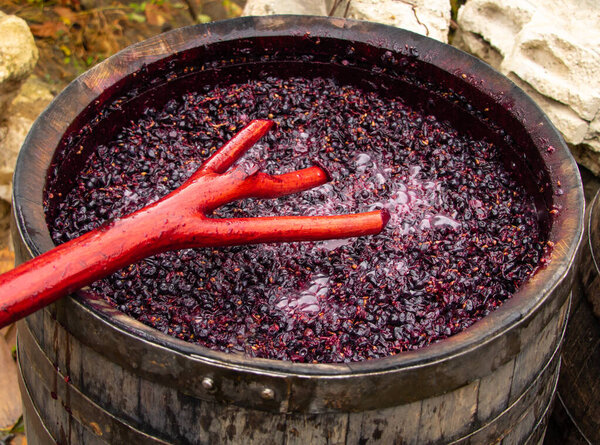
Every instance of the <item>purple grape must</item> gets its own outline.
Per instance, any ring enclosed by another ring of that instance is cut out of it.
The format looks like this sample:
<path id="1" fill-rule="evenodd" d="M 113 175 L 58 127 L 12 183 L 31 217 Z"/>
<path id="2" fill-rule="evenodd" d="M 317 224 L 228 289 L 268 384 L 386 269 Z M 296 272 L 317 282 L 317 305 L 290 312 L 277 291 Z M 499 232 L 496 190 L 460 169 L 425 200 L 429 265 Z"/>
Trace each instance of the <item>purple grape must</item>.
<path id="1" fill-rule="evenodd" d="M 341 214 L 387 208 L 392 217 L 381 235 L 339 240 L 175 251 L 151 257 L 93 284 L 92 288 L 121 311 L 169 335 L 217 350 L 259 357 L 304 362 L 347 362 L 379 358 L 425 346 L 460 332 L 502 304 L 549 258 L 551 247 L 540 230 L 535 203 L 504 165 L 501 151 L 494 144 L 457 131 L 449 123 L 404 104 L 403 100 L 322 77 L 269 78 L 209 87 L 169 101 L 162 109 L 147 108 L 141 118 L 124 126 L 111 142 L 96 147 L 71 192 L 61 198 L 50 226 L 54 242 L 61 243 L 156 200 L 182 184 L 213 152 L 253 118 L 275 119 L 277 126 L 242 159 L 247 168 L 278 174 L 310 166 L 316 162 L 325 167 L 333 179 L 329 183 L 302 193 L 272 200 L 244 200 L 215 210 L 214 217 L 239 217 Z"/>

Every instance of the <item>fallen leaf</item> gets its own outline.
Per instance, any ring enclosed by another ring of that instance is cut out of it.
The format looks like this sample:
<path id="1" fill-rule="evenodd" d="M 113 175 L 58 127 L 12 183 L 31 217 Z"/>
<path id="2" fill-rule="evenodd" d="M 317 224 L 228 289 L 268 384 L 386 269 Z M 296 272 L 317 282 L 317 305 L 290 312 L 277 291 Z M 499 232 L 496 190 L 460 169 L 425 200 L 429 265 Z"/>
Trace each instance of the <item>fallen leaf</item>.
<path id="1" fill-rule="evenodd" d="M 134 22 L 140 23 L 144 23 L 146 21 L 146 17 L 145 16 L 135 12 L 134 12 L 127 14 L 128 19 Z"/>
<path id="2" fill-rule="evenodd" d="M 198 14 L 196 18 L 197 22 L 200 23 L 208 23 L 212 21 L 212 19 L 209 15 L 203 14 Z"/>
<path id="3" fill-rule="evenodd" d="M 14 268 L 14 264 L 15 260 L 14 252 L 10 251 L 9 248 L 0 249 L 0 274 L 8 271 Z"/>
<path id="4" fill-rule="evenodd" d="M 58 35 L 59 31 L 65 32 L 69 31 L 68 30 L 67 26 L 61 22 L 48 21 L 41 24 L 31 24 L 30 29 L 34 36 L 42 38 L 54 37 Z"/>
<path id="5" fill-rule="evenodd" d="M 70 25 L 76 22 L 77 20 L 77 16 L 70 8 L 66 7 L 59 6 L 55 6 L 53 9 L 54 11 L 61 19 L 66 25 Z"/>
<path id="6" fill-rule="evenodd" d="M 10 443 L 10 445 L 27 445 L 27 441 L 26 437 L 24 433 L 16 433 Z"/>
<path id="7" fill-rule="evenodd" d="M 0 330 L 0 335 L 1 333 L 4 337 L 8 346 L 12 352 L 13 350 L 16 346 L 16 331 L 17 333 L 16 325 L 17 324 L 13 323 L 1 329 Z"/>
<path id="8" fill-rule="evenodd" d="M 243 11 L 241 7 L 232 1 L 230 0 L 222 0 L 222 4 L 226 12 L 227 16 L 231 18 L 240 16 L 241 15 Z"/>
<path id="9" fill-rule="evenodd" d="M 4 338 L 4 336 L 0 336 L 0 429 L 7 429 L 12 428 L 22 415 L 21 397 L 18 385 L 17 368 L 16 364 L 12 357 L 11 351 Z"/>
<path id="10" fill-rule="evenodd" d="M 162 26 L 166 21 L 166 19 L 159 9 L 157 5 L 151 4 L 147 4 L 145 9 L 145 13 L 148 24 L 155 26 Z"/>

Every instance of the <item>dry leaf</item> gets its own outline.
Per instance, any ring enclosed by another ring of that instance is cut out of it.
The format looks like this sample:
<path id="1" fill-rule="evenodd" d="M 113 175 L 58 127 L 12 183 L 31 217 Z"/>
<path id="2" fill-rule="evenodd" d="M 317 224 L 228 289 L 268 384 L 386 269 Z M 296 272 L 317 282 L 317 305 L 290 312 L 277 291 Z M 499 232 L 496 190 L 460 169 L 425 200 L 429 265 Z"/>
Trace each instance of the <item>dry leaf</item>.
<path id="1" fill-rule="evenodd" d="M 222 0 L 222 4 L 225 10 L 228 17 L 237 17 L 241 15 L 243 11 L 241 7 L 232 1 L 230 0 Z"/>
<path id="2" fill-rule="evenodd" d="M 10 445 L 27 445 L 27 441 L 26 437 L 24 433 L 17 433 L 13 439 L 11 440 Z"/>
<path id="3" fill-rule="evenodd" d="M 0 274 L 8 271 L 14 268 L 15 257 L 13 252 L 8 248 L 0 249 Z"/>
<path id="4" fill-rule="evenodd" d="M 167 21 L 163 14 L 160 10 L 158 6 L 153 4 L 147 4 L 145 9 L 145 13 L 148 24 L 155 26 L 161 26 Z"/>
<path id="5" fill-rule="evenodd" d="M 12 352 L 16 346 L 16 335 L 17 331 L 15 322 L 1 329 L 0 330 L 0 334 L 2 334 L 3 335 L 5 339 L 7 344 Z"/>
<path id="6" fill-rule="evenodd" d="M 77 20 L 77 15 L 69 8 L 60 6 L 56 6 L 52 9 L 62 20 L 66 25 L 70 25 L 76 22 Z"/>
<path id="7" fill-rule="evenodd" d="M 22 414 L 22 409 L 20 393 L 18 385 L 17 368 L 16 364 L 13 359 L 10 349 L 3 336 L 0 336 L 0 429 L 9 429 L 17 422 Z"/>
<path id="8" fill-rule="evenodd" d="M 65 24 L 61 22 L 48 21 L 41 24 L 31 24 L 30 29 L 34 36 L 43 38 L 54 37 L 58 35 L 59 31 L 67 32 L 68 30 Z"/>

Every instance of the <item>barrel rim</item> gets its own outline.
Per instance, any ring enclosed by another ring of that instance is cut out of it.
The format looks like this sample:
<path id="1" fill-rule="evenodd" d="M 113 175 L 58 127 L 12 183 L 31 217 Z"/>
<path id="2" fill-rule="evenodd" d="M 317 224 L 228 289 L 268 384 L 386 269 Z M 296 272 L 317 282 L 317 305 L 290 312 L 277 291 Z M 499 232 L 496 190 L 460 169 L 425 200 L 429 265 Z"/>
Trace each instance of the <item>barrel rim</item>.
<path id="1" fill-rule="evenodd" d="M 53 247 L 47 227 L 36 223 L 35 212 L 42 212 L 44 178 L 37 178 L 35 185 L 26 173 L 30 171 L 46 171 L 60 139 L 72 120 L 108 86 L 148 64 L 157 62 L 176 53 L 188 50 L 197 45 L 205 45 L 251 37 L 271 37 L 308 34 L 312 38 L 337 38 L 397 50 L 398 42 L 418 48 L 421 62 L 434 65 L 452 75 L 461 76 L 465 84 L 505 104 L 512 116 L 524 125 L 535 143 L 548 149 L 542 154 L 552 178 L 559 177 L 564 195 L 558 196 L 558 186 L 553 183 L 554 201 L 561 209 L 551 228 L 549 239 L 555 243 L 552 261 L 538 272 L 509 300 L 493 312 L 458 334 L 415 351 L 410 351 L 380 359 L 344 364 L 303 364 L 267 359 L 248 358 L 216 351 L 168 336 L 126 316 L 117 318 L 99 302 L 86 306 L 109 325 L 133 334 L 159 346 L 171 348 L 196 360 L 200 358 L 222 366 L 287 375 L 325 376 L 338 377 L 361 374 L 366 375 L 424 366 L 457 358 L 503 335 L 523 322 L 545 302 L 568 276 L 583 234 L 583 191 L 578 170 L 572 155 L 556 129 L 535 103 L 514 83 L 483 62 L 453 47 L 409 31 L 384 25 L 347 19 L 305 16 L 270 16 L 266 17 L 246 17 L 177 29 L 126 48 L 74 80 L 49 106 L 35 122 L 23 145 L 14 175 L 13 199 L 18 232 L 32 257 Z M 90 296 L 80 291 L 77 299 L 86 301 Z M 72 101 L 77 96 L 86 100 Z"/>

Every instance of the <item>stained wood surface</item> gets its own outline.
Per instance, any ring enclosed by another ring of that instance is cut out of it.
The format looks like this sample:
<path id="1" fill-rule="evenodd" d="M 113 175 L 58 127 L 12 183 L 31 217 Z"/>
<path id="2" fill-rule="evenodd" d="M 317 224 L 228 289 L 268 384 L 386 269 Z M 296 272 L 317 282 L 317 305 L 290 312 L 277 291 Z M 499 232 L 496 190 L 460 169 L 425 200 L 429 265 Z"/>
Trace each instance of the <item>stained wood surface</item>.
<path id="1" fill-rule="evenodd" d="M 14 268 L 14 264 L 15 258 L 14 253 L 9 248 L 5 248 L 0 250 L 0 274 L 7 272 Z"/>

